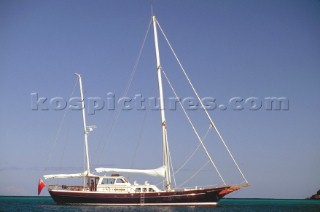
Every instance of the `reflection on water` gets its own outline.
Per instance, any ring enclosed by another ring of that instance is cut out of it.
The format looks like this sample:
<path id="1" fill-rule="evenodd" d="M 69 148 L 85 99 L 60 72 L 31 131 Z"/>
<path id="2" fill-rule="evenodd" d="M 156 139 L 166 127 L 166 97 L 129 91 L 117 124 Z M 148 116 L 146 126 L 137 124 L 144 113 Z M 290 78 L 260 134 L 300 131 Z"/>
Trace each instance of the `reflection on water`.
<path id="1" fill-rule="evenodd" d="M 58 205 L 49 197 L 6 197 L 2 196 L 0 199 L 0 211 L 60 211 L 64 212 L 81 211 L 85 212 L 98 211 L 123 212 L 121 211 L 130 212 L 142 211 L 147 212 L 161 212 L 204 211 L 276 211 L 287 211 L 320 212 L 320 200 L 290 200 L 268 199 L 222 199 L 217 207 L 176 207 L 136 206 L 90 206 L 68 205 Z"/>

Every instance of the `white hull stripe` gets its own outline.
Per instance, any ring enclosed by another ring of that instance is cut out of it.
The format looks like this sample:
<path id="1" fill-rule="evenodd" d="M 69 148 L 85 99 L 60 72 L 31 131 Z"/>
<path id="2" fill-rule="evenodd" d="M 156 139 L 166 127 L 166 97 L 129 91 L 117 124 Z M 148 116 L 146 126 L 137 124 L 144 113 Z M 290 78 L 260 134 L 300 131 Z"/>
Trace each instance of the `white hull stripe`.
<path id="1" fill-rule="evenodd" d="M 151 203 L 127 204 L 111 204 L 105 203 L 107 204 L 101 203 L 70 203 L 70 205 L 93 205 L 100 206 L 98 205 L 105 206 L 217 206 L 218 204 L 218 202 L 206 202 L 196 203 L 193 202 L 189 203 Z"/>
<path id="2" fill-rule="evenodd" d="M 192 196 L 205 195 L 205 193 L 191 193 L 187 194 L 175 194 L 164 196 L 165 195 L 160 196 L 163 198 L 170 197 L 175 197 L 188 196 Z M 113 194 L 117 195 L 126 194 L 124 195 L 133 194 L 131 195 L 138 194 L 146 194 L 146 193 L 127 193 L 121 192 L 117 193 L 113 192 L 114 193 L 109 192 L 111 193 L 98 192 L 94 192 L 94 195 L 95 194 Z M 51 190 L 54 192 L 58 192 L 56 193 L 60 192 L 67 193 L 65 192 L 76 193 L 84 193 L 81 191 L 76 191 L 60 190 Z M 155 193 L 161 194 L 164 192 L 156 192 Z M 144 197 L 147 199 L 150 197 L 146 196 Z M 86 192 L 89 193 L 93 193 L 93 192 Z M 62 196 L 66 196 L 66 197 L 68 196 L 64 195 Z M 150 193 L 147 193 L 147 195 L 148 194 Z M 150 198 L 152 198 L 151 196 Z"/>

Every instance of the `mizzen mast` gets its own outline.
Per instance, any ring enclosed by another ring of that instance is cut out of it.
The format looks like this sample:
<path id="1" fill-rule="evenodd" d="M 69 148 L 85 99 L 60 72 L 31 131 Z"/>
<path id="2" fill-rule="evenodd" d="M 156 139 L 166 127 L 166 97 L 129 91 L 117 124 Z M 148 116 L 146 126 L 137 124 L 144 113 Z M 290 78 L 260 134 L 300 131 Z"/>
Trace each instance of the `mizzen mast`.
<path id="1" fill-rule="evenodd" d="M 164 165 L 166 169 L 165 173 L 166 181 L 166 189 L 167 191 L 171 190 L 171 183 L 169 153 L 169 148 L 167 138 L 167 132 L 166 125 L 165 112 L 164 103 L 163 92 L 162 77 L 162 73 L 160 59 L 159 48 L 158 44 L 157 25 L 156 17 L 152 16 L 153 25 L 154 33 L 154 41 L 155 45 L 156 61 L 157 68 L 158 84 L 159 88 L 160 106 L 161 119 L 162 131 L 163 151 L 163 157 Z"/>
<path id="2" fill-rule="evenodd" d="M 76 73 L 74 74 L 77 75 L 79 80 L 80 94 L 81 99 L 82 115 L 83 119 L 84 137 L 85 146 L 86 162 L 86 176 L 88 177 L 90 174 L 90 165 L 89 158 L 88 141 L 88 135 L 91 130 L 92 132 L 92 128 L 87 126 L 86 123 L 85 109 L 84 98 L 82 86 L 82 79 L 80 74 Z"/>

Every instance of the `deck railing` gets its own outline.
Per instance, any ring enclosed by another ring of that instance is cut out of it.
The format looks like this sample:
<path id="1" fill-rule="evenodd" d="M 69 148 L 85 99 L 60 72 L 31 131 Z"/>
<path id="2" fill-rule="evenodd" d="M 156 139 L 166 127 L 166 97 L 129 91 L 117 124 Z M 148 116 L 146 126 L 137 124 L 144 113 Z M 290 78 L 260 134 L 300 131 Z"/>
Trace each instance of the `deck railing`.
<path id="1" fill-rule="evenodd" d="M 75 186 L 59 185 L 49 185 L 48 188 L 50 190 L 61 190 L 76 191 L 93 191 L 94 189 L 94 187 L 82 186 Z"/>

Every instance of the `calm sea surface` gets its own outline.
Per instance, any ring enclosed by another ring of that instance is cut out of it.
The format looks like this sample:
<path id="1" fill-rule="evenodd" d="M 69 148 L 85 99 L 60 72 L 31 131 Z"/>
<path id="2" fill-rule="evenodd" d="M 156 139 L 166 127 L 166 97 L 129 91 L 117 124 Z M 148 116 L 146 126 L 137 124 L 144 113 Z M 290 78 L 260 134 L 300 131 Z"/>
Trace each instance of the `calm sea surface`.
<path id="1" fill-rule="evenodd" d="M 269 199 L 222 199 L 217 207 L 158 207 L 118 207 L 96 206 L 74 206 L 58 205 L 49 197 L 12 197 L 0 196 L 0 211 L 60 211 L 83 211 L 87 212 L 94 211 L 108 211 L 115 212 L 126 211 L 158 211 L 162 212 L 171 211 L 302 211 L 306 212 L 311 211 L 320 212 L 320 200 L 291 200 Z"/>

